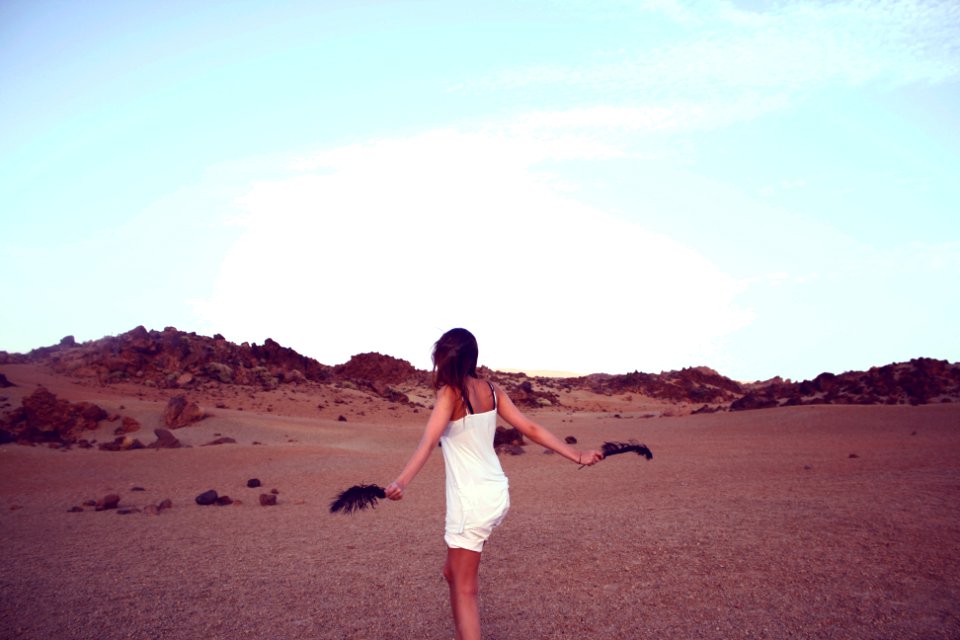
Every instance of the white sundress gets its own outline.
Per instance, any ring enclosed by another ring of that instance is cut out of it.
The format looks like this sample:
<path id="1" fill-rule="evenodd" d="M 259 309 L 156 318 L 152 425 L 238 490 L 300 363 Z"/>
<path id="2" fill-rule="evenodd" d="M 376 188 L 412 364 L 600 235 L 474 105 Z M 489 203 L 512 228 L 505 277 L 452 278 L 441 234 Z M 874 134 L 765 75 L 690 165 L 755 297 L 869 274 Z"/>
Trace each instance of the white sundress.
<path id="1" fill-rule="evenodd" d="M 509 485 L 493 446 L 497 415 L 496 393 L 491 383 L 495 408 L 475 415 L 467 400 L 469 411 L 463 418 L 449 422 L 440 439 L 446 473 L 446 514 L 444 539 L 448 547 L 465 549 L 480 552 L 493 529 L 502 522 L 510 506 Z"/>

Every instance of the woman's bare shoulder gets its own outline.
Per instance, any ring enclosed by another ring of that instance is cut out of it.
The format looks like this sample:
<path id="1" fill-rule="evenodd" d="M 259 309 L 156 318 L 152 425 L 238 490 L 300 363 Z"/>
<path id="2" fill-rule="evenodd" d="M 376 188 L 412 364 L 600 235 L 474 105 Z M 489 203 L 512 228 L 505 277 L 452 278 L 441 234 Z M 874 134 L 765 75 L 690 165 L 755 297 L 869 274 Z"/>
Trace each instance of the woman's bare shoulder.
<path id="1" fill-rule="evenodd" d="M 447 400 L 454 400 L 459 397 L 456 391 L 449 385 L 441 385 L 436 391 L 436 398 L 438 401 L 442 399 Z"/>

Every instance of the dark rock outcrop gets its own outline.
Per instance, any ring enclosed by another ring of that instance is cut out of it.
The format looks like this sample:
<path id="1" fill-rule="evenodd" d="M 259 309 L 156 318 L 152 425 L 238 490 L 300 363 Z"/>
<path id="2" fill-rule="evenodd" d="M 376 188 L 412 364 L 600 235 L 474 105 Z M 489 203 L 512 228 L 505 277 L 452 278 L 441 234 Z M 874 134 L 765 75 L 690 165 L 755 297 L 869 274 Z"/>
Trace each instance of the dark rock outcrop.
<path id="1" fill-rule="evenodd" d="M 777 378 L 766 382 L 749 385 L 744 396 L 731 404 L 730 410 L 740 410 L 786 406 L 830 404 L 919 404 L 956 401 L 960 396 L 960 364 L 952 364 L 944 360 L 917 358 L 904 363 L 896 363 L 863 371 L 853 371 L 840 374 L 825 372 L 810 380 L 795 383 Z"/>
<path id="2" fill-rule="evenodd" d="M 0 430 L 7 432 L 3 440 L 25 443 L 48 443 L 71 444 L 76 443 L 86 431 L 96 429 L 101 421 L 108 417 L 107 412 L 93 403 L 85 402 L 72 403 L 61 399 L 45 388 L 41 387 L 22 400 L 22 405 L 5 415 L 0 421 Z"/>

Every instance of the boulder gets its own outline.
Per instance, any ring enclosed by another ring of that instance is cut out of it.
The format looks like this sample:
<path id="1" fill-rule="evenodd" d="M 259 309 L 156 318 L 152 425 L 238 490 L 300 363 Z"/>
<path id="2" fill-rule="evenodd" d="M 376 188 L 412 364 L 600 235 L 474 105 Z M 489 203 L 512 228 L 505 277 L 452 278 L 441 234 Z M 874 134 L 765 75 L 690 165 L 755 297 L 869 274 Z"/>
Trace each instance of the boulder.
<path id="1" fill-rule="evenodd" d="M 168 402 L 164 412 L 164 422 L 167 427 L 174 429 L 185 427 L 206 417 L 206 415 L 202 410 L 197 403 L 188 401 L 186 397 L 182 395 L 171 397 Z"/>
<path id="2" fill-rule="evenodd" d="M 156 449 L 163 448 L 178 448 L 183 447 L 181 443 L 168 429 L 159 428 L 154 430 L 157 440 L 149 445 L 147 447 Z"/>
<path id="3" fill-rule="evenodd" d="M 495 448 L 502 445 L 511 445 L 522 446 L 526 444 L 521 432 L 515 428 L 506 428 L 502 426 L 497 426 L 495 431 L 494 440 L 494 446 Z"/>
<path id="4" fill-rule="evenodd" d="M 22 406 L 7 414 L 0 424 L 0 428 L 8 432 L 12 440 L 27 443 L 49 442 L 67 444 L 77 443 L 84 431 L 96 429 L 100 421 L 107 418 L 107 413 L 100 406 L 87 402 L 72 403 L 61 399 L 45 388 L 41 387 L 22 400 Z"/>

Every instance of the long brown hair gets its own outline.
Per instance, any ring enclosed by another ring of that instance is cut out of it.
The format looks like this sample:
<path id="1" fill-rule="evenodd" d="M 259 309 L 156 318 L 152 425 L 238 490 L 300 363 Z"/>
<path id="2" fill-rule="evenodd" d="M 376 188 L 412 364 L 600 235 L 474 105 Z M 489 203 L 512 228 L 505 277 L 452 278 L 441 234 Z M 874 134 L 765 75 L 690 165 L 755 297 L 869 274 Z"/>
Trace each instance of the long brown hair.
<path id="1" fill-rule="evenodd" d="M 477 377 L 476 369 L 478 356 L 478 345 L 476 339 L 471 332 L 462 328 L 455 328 L 444 333 L 434 346 L 432 355 L 433 365 L 433 384 L 437 390 L 447 384 L 461 395 L 465 394 L 465 380 L 468 376 Z"/>

